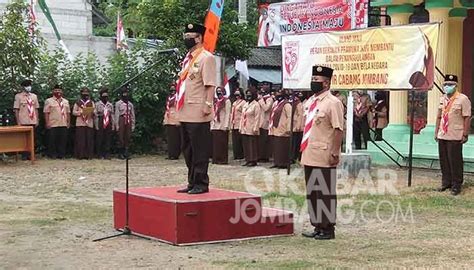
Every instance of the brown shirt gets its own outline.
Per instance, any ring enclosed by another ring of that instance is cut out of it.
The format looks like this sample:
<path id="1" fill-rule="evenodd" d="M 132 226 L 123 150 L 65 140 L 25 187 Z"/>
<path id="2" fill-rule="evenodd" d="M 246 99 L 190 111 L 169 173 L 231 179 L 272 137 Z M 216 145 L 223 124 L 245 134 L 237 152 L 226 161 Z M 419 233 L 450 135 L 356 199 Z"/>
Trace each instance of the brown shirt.
<path id="1" fill-rule="evenodd" d="M 94 109 L 95 111 L 95 106 L 92 100 L 89 100 L 88 103 L 84 104 L 78 105 L 78 102 L 82 102 L 80 101 L 74 103 L 72 114 L 77 117 L 76 118 L 76 126 L 79 127 L 86 127 L 93 128 L 94 126 L 94 116 L 93 114 L 89 115 L 83 115 L 83 107 L 90 107 Z"/>
<path id="2" fill-rule="evenodd" d="M 270 96 L 269 96 L 265 98 L 262 98 L 258 101 L 260 105 L 262 111 L 261 115 L 261 119 L 260 128 L 269 130 L 269 121 L 272 109 L 272 107 L 274 103 L 274 99 Z"/>
<path id="3" fill-rule="evenodd" d="M 373 122 L 374 124 L 372 126 L 373 128 L 382 129 L 386 127 L 387 127 L 388 123 L 387 114 L 388 110 L 386 104 L 385 106 L 385 102 L 381 103 L 377 103 L 374 108 L 374 112 L 372 118 L 373 118 Z"/>
<path id="4" fill-rule="evenodd" d="M 467 96 L 461 93 L 454 99 L 451 109 L 448 113 L 448 127 L 446 135 L 442 133 L 442 128 L 440 125 L 437 137 L 438 139 L 447 140 L 454 140 L 458 141 L 462 140 L 464 129 L 464 117 L 471 117 L 471 103 Z M 440 103 L 439 108 L 441 111 L 442 116 L 443 102 L 447 95 L 443 95 L 440 99 Z"/>
<path id="5" fill-rule="evenodd" d="M 126 117 L 128 112 L 128 117 L 130 117 L 130 123 L 133 131 L 135 128 L 135 113 L 133 104 L 130 101 L 127 103 L 121 100 L 120 100 L 116 102 L 115 107 L 115 114 L 114 118 L 115 124 L 115 130 L 119 131 L 119 121 L 120 117 Z"/>
<path id="6" fill-rule="evenodd" d="M 242 99 L 238 99 L 232 104 L 231 119 L 231 129 L 239 129 L 240 127 L 240 123 L 242 114 L 243 106 L 244 106 L 246 102 Z"/>
<path id="7" fill-rule="evenodd" d="M 221 109 L 219 113 L 219 122 L 216 116 L 214 117 L 212 122 L 211 123 L 211 130 L 229 130 L 231 113 L 231 109 L 232 105 L 230 100 L 226 99 L 225 103 L 224 108 Z"/>
<path id="8" fill-rule="evenodd" d="M 240 133 L 244 135 L 253 135 L 255 136 L 260 134 L 260 133 L 261 109 L 259 103 L 255 100 L 250 103 L 246 102 L 243 108 L 242 116 L 240 124 Z"/>
<path id="9" fill-rule="evenodd" d="M 165 111 L 163 122 L 164 125 L 170 125 L 179 126 L 180 124 L 178 117 L 178 114 L 176 110 L 176 103 L 174 102 L 172 102 L 173 104 L 168 105 L 169 107 L 167 111 Z"/>
<path id="10" fill-rule="evenodd" d="M 344 118 L 343 113 L 344 109 L 341 101 L 335 97 L 328 91 L 327 91 L 316 97 L 312 96 L 305 105 L 310 106 L 314 100 L 318 100 L 316 108 L 316 112 L 310 132 L 308 146 L 302 154 L 302 158 L 301 163 L 304 165 L 318 167 L 333 167 L 330 165 L 331 151 L 334 145 L 335 131 L 338 129 L 342 131 L 343 129 Z"/>
<path id="11" fill-rule="evenodd" d="M 269 135 L 280 137 L 289 137 L 291 133 L 291 112 L 292 108 L 290 103 L 286 103 L 283 107 L 279 121 L 279 122 L 277 126 L 278 127 L 272 126 L 269 131 Z"/>
<path id="12" fill-rule="evenodd" d="M 52 128 L 57 127 L 67 127 L 68 123 L 68 116 L 70 113 L 70 108 L 68 100 L 63 98 L 59 99 L 53 97 L 46 99 L 43 111 L 45 114 L 49 114 L 49 123 Z"/>
<path id="13" fill-rule="evenodd" d="M 210 122 L 213 118 L 213 114 L 205 115 L 203 113 L 204 106 L 208 106 L 206 103 L 206 98 L 208 94 L 205 86 L 209 86 L 216 87 L 216 64 L 214 56 L 209 51 L 203 50 L 201 54 L 197 49 L 192 54 L 196 59 L 189 70 L 188 75 L 185 80 L 185 93 L 183 106 L 178 113 L 178 118 L 180 122 L 190 122 L 199 123 Z"/>
<path id="14" fill-rule="evenodd" d="M 38 119 L 37 110 L 39 107 L 39 103 L 36 95 L 32 93 L 22 92 L 15 95 L 15 99 L 13 108 L 18 110 L 18 116 L 17 123 L 20 125 L 38 125 Z M 30 105 L 31 115 L 33 117 L 30 117 L 29 107 Z"/>
<path id="15" fill-rule="evenodd" d="M 112 104 L 113 103 L 108 102 L 105 104 L 101 101 L 95 102 L 94 119 L 96 129 L 99 129 L 99 116 L 103 122 L 103 118 L 106 108 L 109 114 L 109 126 L 112 126 L 112 129 L 114 129 L 114 108 Z"/>

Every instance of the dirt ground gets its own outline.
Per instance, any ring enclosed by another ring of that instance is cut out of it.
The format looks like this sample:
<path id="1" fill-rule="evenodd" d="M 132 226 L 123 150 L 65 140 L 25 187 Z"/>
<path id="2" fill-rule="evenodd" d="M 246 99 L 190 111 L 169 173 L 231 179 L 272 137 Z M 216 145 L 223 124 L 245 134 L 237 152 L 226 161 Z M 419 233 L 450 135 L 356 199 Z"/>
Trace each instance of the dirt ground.
<path id="1" fill-rule="evenodd" d="M 301 231 L 310 229 L 305 210 L 301 204 L 304 200 L 302 173 L 286 178 L 283 170 L 267 170 L 269 164 L 251 171 L 234 161 L 230 165 L 210 166 L 210 175 L 212 187 L 261 193 L 267 206 L 274 206 L 280 202 L 296 202 L 291 206 L 283 207 L 295 211 L 295 236 L 181 247 L 130 237 L 124 237 L 93 243 L 93 239 L 115 233 L 112 226 L 112 189 L 124 187 L 124 162 L 120 160 L 95 160 L 85 161 L 40 159 L 33 165 L 25 161 L 0 161 L 0 269 L 208 269 L 237 268 L 395 268 L 471 268 L 474 263 L 474 185 L 473 176 L 466 176 L 465 188 L 461 196 L 453 197 L 448 193 L 439 193 L 432 191 L 440 182 L 439 172 L 415 169 L 412 188 L 406 187 L 406 171 L 393 168 L 373 168 L 371 175 L 375 178 L 381 170 L 390 170 L 391 174 L 389 193 L 374 193 L 367 178 L 353 181 L 351 186 L 346 186 L 345 194 L 339 194 L 339 201 L 350 200 L 345 210 L 353 210 L 355 217 L 346 222 L 338 222 L 336 240 L 323 242 L 301 237 Z M 131 187 L 174 185 L 185 183 L 186 169 L 183 160 L 169 161 L 160 156 L 137 156 L 130 161 Z M 404 214 L 411 210 L 411 219 L 393 219 L 395 214 L 390 203 L 400 206 Z M 357 183 L 369 183 L 356 189 Z"/>

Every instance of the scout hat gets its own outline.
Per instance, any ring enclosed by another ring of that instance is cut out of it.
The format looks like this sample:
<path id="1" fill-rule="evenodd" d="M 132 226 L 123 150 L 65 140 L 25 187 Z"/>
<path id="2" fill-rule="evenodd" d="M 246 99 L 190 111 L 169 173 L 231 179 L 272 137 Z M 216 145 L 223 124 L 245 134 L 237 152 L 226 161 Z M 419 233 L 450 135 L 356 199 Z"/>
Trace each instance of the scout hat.
<path id="1" fill-rule="evenodd" d="M 197 24 L 191 24 L 191 23 L 186 25 L 184 33 L 197 33 L 203 35 L 205 34 L 206 29 L 203 25 Z"/>
<path id="2" fill-rule="evenodd" d="M 32 85 L 32 81 L 28 79 L 25 79 L 25 80 L 21 82 L 21 86 L 26 87 L 26 86 L 30 86 Z"/>
<path id="3" fill-rule="evenodd" d="M 444 79 L 446 83 L 447 82 L 456 82 L 457 84 L 458 80 L 458 77 L 455 75 L 450 74 L 446 74 Z"/>
<path id="4" fill-rule="evenodd" d="M 323 76 L 329 78 L 331 78 L 333 73 L 333 69 L 326 67 L 318 65 L 314 65 L 312 69 L 312 76 Z"/>

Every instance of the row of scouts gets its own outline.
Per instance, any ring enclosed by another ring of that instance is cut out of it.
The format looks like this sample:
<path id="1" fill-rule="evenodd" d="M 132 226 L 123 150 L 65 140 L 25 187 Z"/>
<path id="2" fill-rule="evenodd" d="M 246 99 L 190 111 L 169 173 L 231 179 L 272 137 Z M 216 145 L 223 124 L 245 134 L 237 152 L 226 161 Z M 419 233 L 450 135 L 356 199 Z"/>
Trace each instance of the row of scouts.
<path id="1" fill-rule="evenodd" d="M 118 133 L 120 152 L 120 158 L 123 158 L 130 142 L 131 134 L 135 127 L 135 113 L 133 105 L 129 100 L 127 88 L 121 91 L 121 99 L 115 103 L 115 108 L 109 100 L 108 90 L 104 87 L 99 91 L 100 101 L 94 102 L 91 98 L 89 89 L 85 87 L 80 90 L 80 98 L 73 104 L 72 113 L 75 118 L 74 151 L 74 157 L 81 159 L 90 159 L 94 157 L 94 153 L 101 158 L 110 158 L 110 153 L 113 131 Z M 65 157 L 68 137 L 68 130 L 71 125 L 71 109 L 69 101 L 63 97 L 63 93 L 61 85 L 55 85 L 52 91 L 52 97 L 45 100 L 43 111 L 45 120 L 45 125 L 48 132 L 48 157 L 61 159 Z M 23 89 L 21 93 L 16 94 L 14 106 L 17 124 L 27 126 L 39 126 L 39 103 L 36 95 L 31 92 L 32 81 L 26 80 L 21 85 Z"/>

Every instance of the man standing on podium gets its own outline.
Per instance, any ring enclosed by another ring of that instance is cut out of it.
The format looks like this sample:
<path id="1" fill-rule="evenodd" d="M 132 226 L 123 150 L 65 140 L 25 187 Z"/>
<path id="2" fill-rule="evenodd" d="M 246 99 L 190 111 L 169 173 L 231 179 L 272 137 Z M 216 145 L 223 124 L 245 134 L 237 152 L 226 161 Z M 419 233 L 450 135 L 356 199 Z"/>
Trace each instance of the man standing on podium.
<path id="1" fill-rule="evenodd" d="M 306 115 L 305 124 L 301 146 L 302 157 L 301 162 L 304 166 L 304 170 L 307 194 L 308 207 L 311 223 L 314 227 L 314 231 L 303 233 L 303 236 L 320 240 L 335 239 L 336 205 L 336 167 L 339 162 L 343 132 L 344 116 L 343 114 L 344 110 L 342 102 L 330 93 L 330 87 L 333 70 L 329 68 L 321 66 L 314 66 L 312 71 L 311 88 L 313 95 L 309 99 L 307 103 L 309 107 Z"/>
<path id="2" fill-rule="evenodd" d="M 183 153 L 188 170 L 188 184 L 186 188 L 178 190 L 179 193 L 198 194 L 209 192 L 209 182 L 208 171 L 209 159 L 211 155 L 211 140 L 210 123 L 214 117 L 212 113 L 214 93 L 216 86 L 216 65 L 214 56 L 208 51 L 203 48 L 203 39 L 206 28 L 204 26 L 196 24 L 189 24 L 185 26 L 184 39 L 184 43 L 189 51 L 186 56 L 181 65 L 181 69 L 177 83 L 177 94 L 178 92 L 177 104 L 178 118 L 181 124 L 182 144 Z"/>

